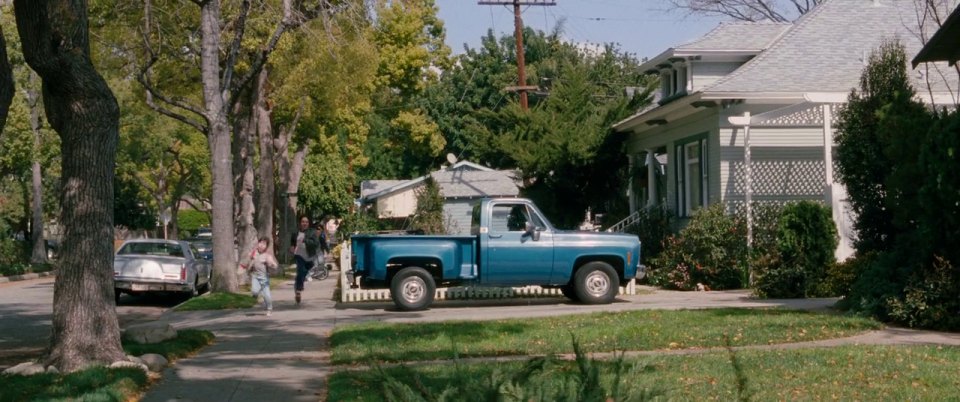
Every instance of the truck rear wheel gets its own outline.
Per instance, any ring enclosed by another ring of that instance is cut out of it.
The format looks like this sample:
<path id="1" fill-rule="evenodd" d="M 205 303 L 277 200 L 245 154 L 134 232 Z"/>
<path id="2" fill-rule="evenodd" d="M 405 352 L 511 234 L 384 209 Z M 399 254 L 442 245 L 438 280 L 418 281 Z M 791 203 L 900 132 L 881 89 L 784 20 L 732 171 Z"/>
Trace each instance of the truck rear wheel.
<path id="1" fill-rule="evenodd" d="M 604 262 L 591 262 L 581 267 L 576 273 L 574 280 L 575 293 L 580 301 L 586 304 L 607 304 L 612 302 L 619 291 L 619 277 L 611 266 Z"/>
<path id="2" fill-rule="evenodd" d="M 430 273 L 423 269 L 418 267 L 407 267 L 398 272 L 393 278 L 391 282 L 391 295 L 395 304 L 400 310 L 407 311 L 413 311 L 424 310 L 433 302 L 436 291 L 435 281 Z"/>

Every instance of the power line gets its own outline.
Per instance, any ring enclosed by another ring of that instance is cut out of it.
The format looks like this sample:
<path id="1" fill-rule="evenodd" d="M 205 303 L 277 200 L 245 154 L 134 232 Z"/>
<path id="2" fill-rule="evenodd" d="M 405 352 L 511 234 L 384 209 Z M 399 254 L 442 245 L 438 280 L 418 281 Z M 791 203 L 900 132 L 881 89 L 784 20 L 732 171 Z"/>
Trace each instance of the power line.
<path id="1" fill-rule="evenodd" d="M 528 110 L 528 100 L 527 91 L 536 89 L 536 86 L 530 86 L 526 85 L 526 80 L 523 38 L 523 25 L 520 6 L 553 6 L 557 3 L 552 0 L 479 0 L 478 5 L 513 5 L 515 21 L 515 32 L 518 72 L 518 85 L 515 87 L 508 87 L 507 90 L 515 90 L 519 92 L 521 108 L 524 110 Z"/>

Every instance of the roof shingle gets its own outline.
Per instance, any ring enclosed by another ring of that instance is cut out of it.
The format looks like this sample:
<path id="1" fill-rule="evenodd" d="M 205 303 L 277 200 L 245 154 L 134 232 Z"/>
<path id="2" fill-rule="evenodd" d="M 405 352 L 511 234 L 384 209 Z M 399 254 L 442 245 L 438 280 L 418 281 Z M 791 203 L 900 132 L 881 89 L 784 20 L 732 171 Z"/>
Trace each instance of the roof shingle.
<path id="1" fill-rule="evenodd" d="M 871 53 L 885 40 L 898 40 L 905 45 L 908 56 L 916 53 L 922 48 L 918 35 L 918 11 L 914 0 L 826 0 L 802 17 L 765 51 L 732 73 L 705 89 L 703 93 L 716 92 L 722 93 L 745 92 L 773 93 L 780 92 L 846 92 L 858 86 L 860 77 Z M 945 91 L 947 87 L 939 74 L 930 74 L 933 92 Z M 911 77 L 918 88 L 926 88 L 925 78 L 918 72 L 912 72 Z"/>

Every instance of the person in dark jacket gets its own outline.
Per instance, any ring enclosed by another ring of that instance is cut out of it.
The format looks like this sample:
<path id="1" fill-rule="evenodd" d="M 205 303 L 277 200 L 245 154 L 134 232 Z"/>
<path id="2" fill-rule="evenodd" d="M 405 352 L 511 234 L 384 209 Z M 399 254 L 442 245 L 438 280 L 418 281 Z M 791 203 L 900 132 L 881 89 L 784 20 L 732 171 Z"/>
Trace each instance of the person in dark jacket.
<path id="1" fill-rule="evenodd" d="M 294 255 L 295 262 L 297 268 L 295 282 L 295 300 L 297 304 L 300 304 L 306 276 L 313 265 L 321 245 L 321 240 L 315 228 L 311 227 L 309 218 L 305 216 L 301 216 L 299 223 L 298 231 L 291 236 L 290 243 L 290 253 Z"/>

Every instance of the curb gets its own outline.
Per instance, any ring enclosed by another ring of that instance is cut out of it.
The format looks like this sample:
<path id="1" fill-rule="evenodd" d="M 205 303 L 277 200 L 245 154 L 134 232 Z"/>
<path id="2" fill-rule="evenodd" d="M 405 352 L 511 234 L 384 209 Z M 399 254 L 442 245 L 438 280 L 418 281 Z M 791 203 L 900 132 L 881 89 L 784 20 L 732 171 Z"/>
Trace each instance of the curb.
<path id="1" fill-rule="evenodd" d="M 44 277 L 54 276 L 56 271 L 47 271 L 49 272 L 33 273 L 20 275 L 8 276 L 6 277 L 0 276 L 0 283 L 6 283 L 10 282 L 27 280 L 36 279 Z"/>

